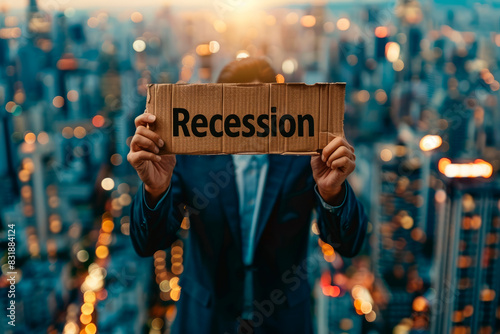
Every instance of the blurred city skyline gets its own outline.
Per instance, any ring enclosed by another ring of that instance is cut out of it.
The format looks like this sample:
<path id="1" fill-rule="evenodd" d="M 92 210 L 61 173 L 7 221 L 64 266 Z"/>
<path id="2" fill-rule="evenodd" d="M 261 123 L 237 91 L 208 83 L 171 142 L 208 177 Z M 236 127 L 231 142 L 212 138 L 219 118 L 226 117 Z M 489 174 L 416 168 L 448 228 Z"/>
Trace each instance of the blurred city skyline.
<path id="1" fill-rule="evenodd" d="M 131 0 L 109 0 L 104 3 L 98 0 L 38 0 L 39 9 L 45 10 L 49 9 L 62 10 L 71 7 L 82 9 L 95 8 L 103 9 L 112 8 L 117 8 L 122 9 L 128 7 L 132 7 L 138 10 L 145 7 L 159 7 L 163 6 L 186 7 L 198 6 L 211 7 L 218 3 L 237 4 L 243 6 L 252 7 L 256 9 L 277 6 L 298 4 L 317 5 L 323 5 L 327 3 L 348 4 L 360 3 L 367 4 L 394 3 L 396 1 L 380 0 L 363 0 L 359 1 L 353 0 L 314 0 L 310 1 L 304 0 L 238 0 L 234 1 L 214 0 L 186 0 L 181 2 L 173 0 L 141 0 L 139 7 L 137 1 Z M 12 9 L 22 9 L 27 7 L 29 0 L 0 0 L 0 9 L 4 5 Z"/>
<path id="2" fill-rule="evenodd" d="M 175 8 L 189 7 L 208 8 L 218 6 L 237 6 L 242 8 L 261 9 L 294 5 L 298 5 L 319 6 L 328 4 L 339 5 L 368 5 L 395 4 L 399 2 L 398 0 L 313 0 L 309 1 L 305 0 L 186 0 L 182 1 L 168 0 L 141 0 L 139 6 L 137 1 L 131 0 L 109 0 L 105 2 L 98 0 L 37 0 L 38 5 L 41 10 L 64 10 L 68 8 L 83 9 L 111 9 L 109 8 L 122 9 L 133 8 L 137 10 L 147 7 L 154 7 L 171 6 Z M 0 10 L 23 9 L 27 7 L 30 0 L 0 0 Z M 467 0 L 435 0 L 431 2 L 435 4 L 456 5 L 466 5 L 481 4 L 481 1 Z M 491 0 L 489 1 L 484 1 L 484 4 L 500 6 L 500 0 Z M 429 1 L 419 1 L 425 3 Z"/>

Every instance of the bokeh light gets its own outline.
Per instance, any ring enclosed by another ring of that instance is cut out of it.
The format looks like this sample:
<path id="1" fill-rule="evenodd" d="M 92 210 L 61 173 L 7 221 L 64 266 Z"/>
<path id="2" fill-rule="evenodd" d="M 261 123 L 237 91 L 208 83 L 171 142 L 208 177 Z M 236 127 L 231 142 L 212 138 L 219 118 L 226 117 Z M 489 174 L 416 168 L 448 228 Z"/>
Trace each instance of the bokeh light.
<path id="1" fill-rule="evenodd" d="M 146 47 L 146 42 L 144 40 L 138 39 L 133 42 L 133 49 L 137 52 L 139 53 L 145 51 Z"/>
<path id="2" fill-rule="evenodd" d="M 349 19 L 345 18 L 340 18 L 337 22 L 337 28 L 341 31 L 345 31 L 349 29 L 350 27 L 350 23 Z"/>
<path id="3" fill-rule="evenodd" d="M 115 185 L 115 183 L 113 179 L 109 178 L 105 178 L 101 181 L 101 185 L 103 189 L 108 191 L 113 189 Z"/>

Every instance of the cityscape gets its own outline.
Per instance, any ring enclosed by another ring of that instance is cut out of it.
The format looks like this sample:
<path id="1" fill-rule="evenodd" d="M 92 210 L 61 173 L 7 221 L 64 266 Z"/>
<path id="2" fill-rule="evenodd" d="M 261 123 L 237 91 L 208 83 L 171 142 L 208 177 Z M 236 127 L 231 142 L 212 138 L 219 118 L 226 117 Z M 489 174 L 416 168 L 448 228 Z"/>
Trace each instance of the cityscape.
<path id="1" fill-rule="evenodd" d="M 6 312 L 0 323 L 0 333 L 47 333 L 85 334 L 105 333 L 169 333 L 176 314 L 176 303 L 184 291 L 178 280 L 183 271 L 183 252 L 190 228 L 188 217 L 181 223 L 180 238 L 170 248 L 157 251 L 151 259 L 137 256 L 130 241 L 130 204 L 141 183 L 127 159 L 130 141 L 135 131 L 134 118 L 144 112 L 148 83 L 214 83 L 222 67 L 233 60 L 249 57 L 265 57 L 277 71 L 276 82 L 346 82 L 344 132 L 356 151 L 356 169 L 348 180 L 369 216 L 368 235 L 359 256 L 345 259 L 320 238 L 315 217 L 311 221 L 308 260 L 315 333 L 321 334 L 338 333 L 426 333 L 483 334 L 500 333 L 500 2 L 459 0 L 333 1 L 280 1 L 220 0 L 177 4 L 146 1 L 143 7 L 126 0 L 122 4 L 99 8 L 98 3 L 86 6 L 84 1 L 55 0 L 47 1 L 25 0 L 0 2 L 0 306 Z M 15 289 L 15 319 L 7 317 L 11 290 Z M 15 266 L 9 261 L 15 240 Z"/>

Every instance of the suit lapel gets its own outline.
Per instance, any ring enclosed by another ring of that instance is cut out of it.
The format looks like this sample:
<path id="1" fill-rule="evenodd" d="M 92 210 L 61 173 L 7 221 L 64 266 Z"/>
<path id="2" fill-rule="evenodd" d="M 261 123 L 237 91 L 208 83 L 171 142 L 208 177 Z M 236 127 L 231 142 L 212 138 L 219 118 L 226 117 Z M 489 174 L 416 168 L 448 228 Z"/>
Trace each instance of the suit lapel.
<path id="1" fill-rule="evenodd" d="M 239 205 L 238 192 L 236 187 L 234 163 L 231 155 L 222 155 L 218 156 L 213 156 L 214 162 L 214 169 L 215 175 L 221 172 L 229 177 L 229 181 L 227 185 L 220 185 L 220 197 L 222 204 L 229 226 L 231 233 L 237 245 L 237 249 L 241 249 L 241 235 L 240 228 Z"/>
<path id="2" fill-rule="evenodd" d="M 265 183 L 261 207 L 258 218 L 255 239 L 255 245 L 257 246 L 264 229 L 268 221 L 283 183 L 288 173 L 288 170 L 293 159 L 292 157 L 277 155 L 269 155 L 269 161 L 268 174 Z"/>
<path id="3" fill-rule="evenodd" d="M 277 155 L 269 155 L 269 163 L 268 172 L 264 188 L 263 196 L 258 218 L 255 239 L 255 245 L 257 246 L 264 229 L 268 221 L 283 183 L 285 179 L 293 159 L 292 157 Z M 222 206 L 227 219 L 232 236 L 237 246 L 236 248 L 241 251 L 241 239 L 238 192 L 236 186 L 234 164 L 231 155 L 221 155 L 219 156 L 213 156 L 213 169 L 215 173 L 224 172 L 228 173 L 229 179 L 227 186 L 220 186 L 220 197 Z"/>

